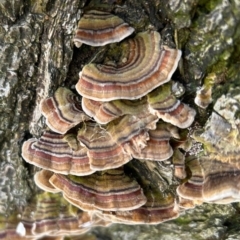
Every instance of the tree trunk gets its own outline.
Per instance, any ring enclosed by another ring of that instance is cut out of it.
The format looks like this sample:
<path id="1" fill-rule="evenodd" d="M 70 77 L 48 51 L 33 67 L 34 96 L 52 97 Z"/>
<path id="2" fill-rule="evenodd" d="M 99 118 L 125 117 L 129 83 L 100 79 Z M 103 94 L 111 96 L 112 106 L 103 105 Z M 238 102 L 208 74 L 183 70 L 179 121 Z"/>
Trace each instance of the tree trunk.
<path id="1" fill-rule="evenodd" d="M 78 73 L 84 65 L 93 59 L 96 54 L 104 55 L 106 49 L 84 46 L 78 49 L 73 46 L 72 38 L 79 19 L 84 8 L 103 8 L 113 12 L 125 20 L 139 32 L 149 29 L 154 29 L 161 33 L 163 43 L 173 47 L 176 42 L 176 47 L 183 50 L 183 57 L 179 69 L 174 77 L 185 86 L 186 92 L 183 98 L 185 102 L 197 109 L 199 118 L 195 121 L 202 128 L 214 108 L 211 104 L 207 110 L 198 110 L 193 101 L 197 89 L 208 74 L 215 73 L 217 76 L 215 84 L 221 83 L 213 94 L 214 103 L 223 93 L 227 93 L 231 85 L 239 85 L 240 72 L 239 67 L 240 4 L 239 0 L 228 1 L 224 0 L 215 1 L 181 0 L 160 1 L 156 0 L 147 1 L 141 0 L 91 0 L 64 0 L 60 1 L 50 0 L 35 1 L 25 0 L 14 1 L 6 0 L 0 2 L 0 46 L 1 50 L 0 67 L 0 167 L 0 213 L 4 215 L 18 214 L 22 211 L 29 201 L 38 191 L 32 180 L 35 169 L 24 162 L 21 157 L 21 144 L 31 136 L 39 137 L 46 127 L 45 122 L 39 111 L 39 104 L 41 100 L 51 95 L 59 86 L 66 86 L 73 89 L 78 79 Z M 156 226 L 127 226 L 119 224 L 106 228 L 94 228 L 91 234 L 102 239 L 143 239 L 183 239 L 187 238 L 196 239 L 237 239 L 235 224 L 239 221 L 239 204 L 222 206 L 205 204 L 183 214 L 179 219 L 170 221 Z"/>

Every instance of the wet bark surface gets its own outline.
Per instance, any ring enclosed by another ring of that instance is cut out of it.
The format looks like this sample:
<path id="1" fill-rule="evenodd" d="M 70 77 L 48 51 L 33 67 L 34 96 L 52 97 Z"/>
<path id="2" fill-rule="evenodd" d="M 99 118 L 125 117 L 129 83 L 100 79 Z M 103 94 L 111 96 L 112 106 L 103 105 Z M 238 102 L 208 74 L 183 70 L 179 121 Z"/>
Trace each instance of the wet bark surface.
<path id="1" fill-rule="evenodd" d="M 115 0 L 89 1 L 65 0 L 60 2 L 52 0 L 32 1 L 4 1 L 0 2 L 0 47 L 1 51 L 0 66 L 0 181 L 0 214 L 7 215 L 20 213 L 38 190 L 33 183 L 33 175 L 36 169 L 24 162 L 21 157 L 21 146 L 24 140 L 32 136 L 39 137 L 46 128 L 44 120 L 39 111 L 39 105 L 40 101 L 53 93 L 60 86 L 66 86 L 74 90 L 74 86 L 78 79 L 78 74 L 82 67 L 93 59 L 101 62 L 105 54 L 110 51 L 109 47 L 97 48 L 82 46 L 79 50 L 73 46 L 72 38 L 79 19 L 85 9 L 106 9 L 121 17 L 139 32 L 150 29 L 160 31 L 163 44 L 181 49 L 184 54 L 178 70 L 172 77 L 183 84 L 187 91 L 182 99 L 199 112 L 194 124 L 202 128 L 213 110 L 213 105 L 221 95 L 227 93 L 231 87 L 239 86 L 240 76 L 239 64 L 240 6 L 240 0 L 229 1 L 225 0 L 212 1 L 196 0 L 161 1 L 157 0 L 146 1 L 140 0 L 131 0 L 127 1 Z M 96 228 L 90 233 L 98 239 L 183 239 L 187 237 L 193 239 L 238 239 L 239 205 L 235 204 L 222 206 L 205 204 L 181 214 L 178 219 L 155 226 L 128 226 L 117 224 L 107 228 Z M 205 110 L 198 109 L 193 100 L 195 96 L 197 88 L 201 86 L 206 78 L 211 72 L 216 75 L 213 94 L 213 103 Z M 163 169 L 171 172 L 171 164 L 159 165 L 159 169 Z M 170 182 L 174 187 L 176 183 L 174 179 Z M 150 169 L 147 175 L 152 175 Z M 160 181 L 154 176 L 155 181 Z"/>

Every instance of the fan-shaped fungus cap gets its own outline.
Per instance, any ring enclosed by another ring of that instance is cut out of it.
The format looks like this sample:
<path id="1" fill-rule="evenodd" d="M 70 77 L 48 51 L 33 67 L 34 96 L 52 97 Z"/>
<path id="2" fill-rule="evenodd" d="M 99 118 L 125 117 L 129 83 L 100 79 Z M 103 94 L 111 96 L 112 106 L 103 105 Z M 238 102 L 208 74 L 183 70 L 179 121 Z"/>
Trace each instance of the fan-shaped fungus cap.
<path id="1" fill-rule="evenodd" d="M 149 136 L 148 132 L 146 128 L 146 121 L 145 123 L 146 118 L 141 119 L 135 116 L 130 115 L 126 115 L 113 121 L 109 123 L 106 127 L 107 131 L 109 132 L 112 137 L 113 141 L 116 142 L 122 146 L 127 153 L 132 155 L 132 152 L 140 152 L 147 144 L 148 139 L 149 141 Z"/>
<path id="2" fill-rule="evenodd" d="M 158 189 L 148 189 L 145 193 L 147 198 L 147 202 L 142 206 L 136 209 L 129 211 L 104 212 L 103 213 L 103 217 L 111 220 L 115 223 L 134 224 L 158 224 L 165 221 L 179 217 L 179 210 L 174 197 L 171 193 L 163 193 Z"/>
<path id="3" fill-rule="evenodd" d="M 34 181 L 37 186 L 41 189 L 47 192 L 56 193 L 60 192 L 60 191 L 52 186 L 49 181 L 50 177 L 55 173 L 50 171 L 43 169 L 40 171 L 35 173 L 34 177 Z"/>
<path id="4" fill-rule="evenodd" d="M 141 206 L 146 203 L 146 198 L 143 193 L 142 189 L 136 181 L 131 179 L 123 173 L 123 169 L 113 169 L 102 172 L 97 172 L 85 177 L 78 177 L 70 175 L 66 176 L 58 174 L 54 174 L 49 180 L 52 185 L 58 189 L 60 189 L 67 198 L 75 200 L 76 205 L 79 201 L 79 207 L 84 210 L 88 210 L 92 208 L 101 210 L 112 211 L 125 211 L 137 208 Z"/>
<path id="5" fill-rule="evenodd" d="M 97 123 L 102 124 L 106 124 L 115 119 L 121 116 L 128 114 L 136 116 L 146 115 L 150 115 L 150 111 L 149 113 L 147 98 L 144 97 L 140 99 L 134 100 L 136 101 L 130 100 L 115 100 L 108 102 L 94 101 L 94 100 L 83 97 L 82 100 L 82 107 L 85 113 L 91 117 L 93 117 Z"/>
<path id="6" fill-rule="evenodd" d="M 204 177 L 204 173 L 202 168 L 200 164 L 198 159 L 194 158 L 188 161 L 187 165 L 190 169 L 192 174 L 189 180 L 177 187 L 177 194 L 181 197 L 185 199 L 195 200 L 199 200 L 201 201 L 203 200 L 202 189 L 203 191 Z"/>
<path id="7" fill-rule="evenodd" d="M 108 131 L 104 128 L 95 123 L 87 122 L 78 132 L 78 139 L 82 145 L 83 145 L 88 149 L 87 153 L 90 161 L 91 169 L 98 170 L 103 170 L 120 167 L 121 166 L 128 162 L 132 159 L 131 155 L 127 154 L 124 150 L 122 146 L 112 139 L 112 137 Z"/>
<path id="8" fill-rule="evenodd" d="M 53 194 L 44 192 L 38 195 L 35 200 L 30 203 L 24 210 L 21 221 L 25 228 L 26 232 L 26 238 L 35 237 L 35 239 L 39 239 L 45 236 L 55 236 L 74 235 L 78 235 L 83 233 L 89 230 L 91 226 L 85 227 L 84 224 L 90 221 L 90 217 L 88 213 L 84 213 L 78 209 L 72 206 L 64 199 L 58 194 Z"/>
<path id="9" fill-rule="evenodd" d="M 204 108 L 204 109 L 208 107 L 208 106 L 212 101 L 212 88 L 206 88 L 203 86 L 202 88 L 197 91 L 196 96 L 194 100 L 195 104 L 202 108 Z"/>
<path id="10" fill-rule="evenodd" d="M 176 98 L 172 93 L 171 87 L 171 83 L 167 83 L 169 84 L 163 84 L 165 85 L 159 87 L 147 95 L 149 104 L 150 111 L 151 113 L 156 115 L 160 118 L 162 119 L 166 122 L 168 122 L 180 128 L 186 128 L 190 126 L 194 120 L 194 118 L 196 114 L 195 110 L 186 105 L 187 104 L 182 103 L 178 100 Z"/>
<path id="11" fill-rule="evenodd" d="M 64 192 L 63 191 L 63 196 L 65 200 L 66 200 L 71 204 L 76 207 L 81 209 L 82 210 L 90 212 L 94 212 L 96 209 L 94 205 L 90 205 L 89 203 L 85 203 L 77 199 L 69 197 L 67 193 Z M 67 192 L 67 190 L 63 190 L 65 191 Z M 54 179 L 56 178 L 55 176 Z M 58 182 L 57 184 L 59 184 Z"/>
<path id="12" fill-rule="evenodd" d="M 135 116 L 126 115 L 122 117 L 111 122 L 105 126 L 99 126 L 98 124 L 89 122 L 84 124 L 82 128 L 78 132 L 78 139 L 81 144 L 85 146 L 88 150 L 88 154 L 92 170 L 103 170 L 115 168 L 119 167 L 126 163 L 132 159 L 132 152 L 138 152 L 146 146 L 149 138 L 148 133 L 146 127 L 147 122 L 145 117 L 141 119 Z"/>
<path id="13" fill-rule="evenodd" d="M 171 145 L 169 143 L 170 137 L 171 139 L 171 131 L 170 133 L 167 127 L 169 124 L 162 122 L 158 122 L 155 130 L 150 130 L 149 133 L 149 139 L 147 143 L 147 146 L 140 151 L 136 152 L 133 153 L 133 157 L 139 159 L 161 161 L 169 159 L 172 156 L 173 152 Z"/>
<path id="14" fill-rule="evenodd" d="M 96 101 L 83 97 L 82 98 L 82 107 L 84 112 L 89 116 L 94 118 L 94 120 L 100 124 L 105 124 L 109 122 L 118 117 L 121 112 L 113 106 L 113 108 L 111 108 L 112 102 L 107 102 L 105 103 L 100 101 Z M 107 105 L 107 109 L 106 110 L 104 106 L 105 104 Z"/>
<path id="15" fill-rule="evenodd" d="M 203 200 L 206 202 L 225 203 L 223 204 L 240 201 L 240 187 L 238 183 L 240 182 L 240 171 L 239 167 L 235 164 L 237 161 L 233 159 L 229 162 L 218 161 L 213 157 L 203 157 L 199 160 L 203 170 L 205 177 L 203 187 Z"/>
<path id="16" fill-rule="evenodd" d="M 110 43 L 119 42 L 134 32 L 134 28 L 131 27 L 120 18 L 107 12 L 96 10 L 90 10 L 85 13 L 81 18 L 78 24 L 78 28 L 77 28 L 75 36 L 73 40 L 76 46 L 77 47 L 81 47 L 82 43 L 93 46 L 103 46 Z"/>
<path id="17" fill-rule="evenodd" d="M 179 198 L 178 206 L 183 209 L 191 209 L 195 208 L 195 204 L 196 205 L 194 201 L 194 200 L 187 199 L 180 197 Z"/>
<path id="18" fill-rule="evenodd" d="M 108 65 L 92 64 L 85 65 L 80 74 L 80 78 L 76 86 L 77 91 L 84 97 L 98 101 L 108 101 L 118 99 L 136 99 L 145 95 L 157 87 L 169 81 L 178 64 L 178 62 L 181 56 L 181 51 L 176 49 L 162 48 L 160 45 L 160 36 L 158 32 L 152 31 L 150 32 L 144 32 L 137 34 L 134 39 L 130 39 L 124 43 L 128 49 L 127 61 L 124 63 L 120 63 L 116 66 Z"/>
<path id="19" fill-rule="evenodd" d="M 89 117 L 82 111 L 81 104 L 76 95 L 72 93 L 69 89 L 62 87 L 58 88 L 53 97 L 46 98 L 41 102 L 40 107 L 41 112 L 46 118 L 46 123 L 51 130 L 58 133 L 63 134 L 67 132 L 70 129 L 78 124 L 83 121 L 89 120 Z"/>
<path id="20" fill-rule="evenodd" d="M 25 142 L 22 147 L 22 156 L 26 162 L 45 169 L 55 172 L 65 174 L 83 175 L 87 175 L 95 172 L 90 168 L 89 159 L 87 155 L 87 149 L 81 145 L 76 151 L 69 147 L 69 144 L 64 140 L 64 136 L 50 131 L 46 131 L 39 140 L 32 138 Z"/>
<path id="21" fill-rule="evenodd" d="M 215 159 L 212 155 L 208 156 L 209 157 L 204 156 L 199 159 L 194 159 L 189 166 L 192 175 L 188 181 L 177 188 L 177 193 L 182 197 L 186 199 L 195 200 L 199 200 L 204 202 L 208 202 L 221 204 L 225 204 L 233 202 L 236 202 L 240 200 L 240 189 L 239 184 L 237 184 L 240 180 L 240 171 L 238 167 L 234 163 L 228 162 L 222 162 Z"/>

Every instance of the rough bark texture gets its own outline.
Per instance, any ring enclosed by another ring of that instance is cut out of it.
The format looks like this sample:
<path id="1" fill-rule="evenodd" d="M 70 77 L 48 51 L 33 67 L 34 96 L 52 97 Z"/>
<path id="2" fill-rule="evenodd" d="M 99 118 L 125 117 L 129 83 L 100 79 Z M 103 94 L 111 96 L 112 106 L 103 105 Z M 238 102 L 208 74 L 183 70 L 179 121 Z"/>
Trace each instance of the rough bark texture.
<path id="1" fill-rule="evenodd" d="M 183 58 L 179 69 L 173 79 L 180 81 L 186 88 L 185 101 L 196 109 L 193 102 L 197 87 L 201 86 L 202 82 L 207 75 L 212 73 L 216 73 L 215 89 L 213 93 L 214 101 L 233 86 L 239 85 L 240 77 L 239 63 L 240 7 L 240 0 L 229 1 L 225 0 L 212 1 L 198 0 L 173 0 L 167 1 L 153 0 L 149 1 L 137 0 L 120 1 L 108 0 L 103 1 L 72 0 L 54 1 L 6 0 L 0 2 L 0 47 L 1 51 L 0 66 L 0 158 L 0 213 L 9 215 L 13 212 L 19 214 L 37 190 L 32 180 L 34 169 L 25 163 L 20 156 L 22 142 L 31 135 L 38 137 L 45 128 L 44 120 L 39 113 L 39 104 L 40 100 L 52 94 L 58 86 L 64 85 L 73 89 L 78 79 L 78 73 L 83 65 L 90 61 L 96 54 L 99 61 L 108 48 L 92 48 L 87 46 L 77 49 L 73 47 L 72 37 L 78 21 L 84 8 L 101 8 L 110 10 L 121 17 L 139 32 L 148 29 L 153 29 L 159 31 L 165 44 L 176 47 L 183 50 Z M 134 226 L 115 225 L 105 229 L 101 228 L 93 229 L 91 234 L 101 239 L 139 239 L 204 239 L 238 239 L 239 204 L 221 206 L 205 204 L 185 213 L 176 220 L 161 224 L 157 226 Z M 206 111 L 199 111 L 196 124 L 203 126 L 211 113 L 213 107 L 211 104 Z M 166 170 L 164 179 L 172 179 L 170 163 L 159 167 L 160 171 Z M 162 181 L 153 176 L 156 181 Z M 175 184 L 174 179 L 171 184 Z"/>

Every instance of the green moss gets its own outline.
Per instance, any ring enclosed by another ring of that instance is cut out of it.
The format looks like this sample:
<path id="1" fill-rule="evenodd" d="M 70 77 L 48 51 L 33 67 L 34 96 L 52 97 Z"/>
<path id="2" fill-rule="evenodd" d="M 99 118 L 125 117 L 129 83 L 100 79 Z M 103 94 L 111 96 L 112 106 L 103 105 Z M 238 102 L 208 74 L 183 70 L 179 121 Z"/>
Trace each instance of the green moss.
<path id="1" fill-rule="evenodd" d="M 171 97 L 174 99 L 171 101 L 175 101 L 175 97 L 172 95 L 171 84 L 172 83 L 167 83 L 163 85 L 162 85 L 154 90 L 148 94 L 148 101 L 150 104 L 159 103 L 157 102 L 162 102 L 167 99 Z"/>
<path id="2" fill-rule="evenodd" d="M 208 12 L 210 12 L 214 10 L 222 1 L 223 0 L 200 0 L 199 3 L 200 7 L 201 5 L 201 10 L 202 10 L 207 13 Z"/>
<path id="3" fill-rule="evenodd" d="M 190 34 L 190 30 L 186 28 L 181 28 L 183 29 L 178 30 L 177 35 L 178 33 L 178 48 L 181 49 L 182 49 L 182 48 L 186 43 L 188 40 Z"/>
<path id="4" fill-rule="evenodd" d="M 189 215 L 184 215 L 186 216 L 181 216 L 174 220 L 174 222 L 175 222 L 180 225 L 186 225 L 190 223 L 191 223 L 192 219 Z"/>

